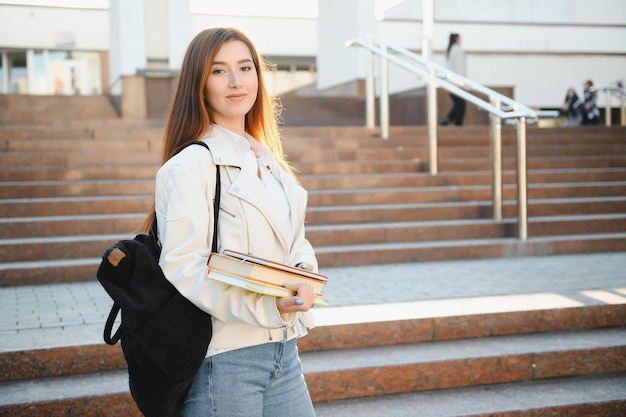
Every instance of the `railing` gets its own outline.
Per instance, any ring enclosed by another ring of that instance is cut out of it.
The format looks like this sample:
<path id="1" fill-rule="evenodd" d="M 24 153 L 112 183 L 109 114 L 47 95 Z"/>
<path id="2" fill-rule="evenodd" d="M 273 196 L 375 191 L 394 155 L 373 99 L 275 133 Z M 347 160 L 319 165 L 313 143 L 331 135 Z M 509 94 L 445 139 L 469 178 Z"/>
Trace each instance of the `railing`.
<path id="1" fill-rule="evenodd" d="M 611 97 L 614 95 L 619 97 L 620 101 L 620 126 L 626 126 L 626 89 L 618 86 L 612 86 L 608 85 L 608 86 L 597 87 L 592 89 L 594 91 L 605 91 L 605 125 L 610 127 L 612 123 L 611 118 Z"/>
<path id="2" fill-rule="evenodd" d="M 374 127 L 375 71 L 375 56 L 380 57 L 380 115 L 381 137 L 386 140 L 389 136 L 389 84 L 388 63 L 391 62 L 412 73 L 429 85 L 446 90 L 490 113 L 490 133 L 492 153 L 492 165 L 493 215 L 495 220 L 502 221 L 502 170 L 501 119 L 510 119 L 517 123 L 517 165 L 518 239 L 527 240 L 528 221 L 527 206 L 526 129 L 527 120 L 545 117 L 558 117 L 558 111 L 536 111 L 474 81 L 453 72 L 406 49 L 388 42 L 369 41 L 362 39 L 354 39 L 346 42 L 346 46 L 358 46 L 369 50 L 369 68 L 366 81 L 366 123 L 368 127 Z M 431 175 L 437 175 L 436 100 L 433 94 L 428 100 L 427 123 L 428 127 L 429 167 Z M 485 94 L 489 101 L 477 96 L 473 92 Z"/>

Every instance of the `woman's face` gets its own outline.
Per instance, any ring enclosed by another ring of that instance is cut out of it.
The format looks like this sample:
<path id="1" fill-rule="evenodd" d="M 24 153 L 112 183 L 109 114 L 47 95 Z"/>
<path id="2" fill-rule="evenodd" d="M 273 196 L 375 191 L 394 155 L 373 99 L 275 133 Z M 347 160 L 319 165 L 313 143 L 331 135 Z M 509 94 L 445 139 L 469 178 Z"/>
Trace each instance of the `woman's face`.
<path id="1" fill-rule="evenodd" d="M 227 42 L 220 47 L 211 65 L 205 89 L 205 95 L 212 110 L 212 116 L 215 123 L 236 133 L 243 134 L 245 127 L 245 116 L 253 106 L 257 97 L 258 85 L 257 72 L 249 49 L 244 42 L 236 40 Z"/>

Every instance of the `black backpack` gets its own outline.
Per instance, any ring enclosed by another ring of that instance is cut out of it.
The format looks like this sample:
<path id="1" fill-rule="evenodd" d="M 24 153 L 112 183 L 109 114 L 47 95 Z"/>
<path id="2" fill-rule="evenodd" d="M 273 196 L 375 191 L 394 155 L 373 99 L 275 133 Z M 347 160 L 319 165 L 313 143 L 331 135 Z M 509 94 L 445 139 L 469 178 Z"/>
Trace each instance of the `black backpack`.
<path id="1" fill-rule="evenodd" d="M 106 250 L 97 273 L 97 278 L 114 302 L 104 329 L 104 341 L 113 346 L 120 340 L 128 368 L 130 392 L 140 411 L 147 417 L 178 417 L 195 374 L 204 360 L 212 334 L 211 316 L 197 307 L 177 291 L 164 275 L 158 263 L 161 249 L 157 239 L 156 218 L 149 236 L 141 233 L 131 240 L 120 240 Z M 214 209 L 214 229 L 212 251 L 217 250 L 217 224 L 219 211 L 220 181 L 220 168 L 216 166 L 216 183 Z M 115 334 L 111 335 L 114 323 L 121 309 L 121 323 Z M 208 148 L 203 142 L 193 142 Z"/>

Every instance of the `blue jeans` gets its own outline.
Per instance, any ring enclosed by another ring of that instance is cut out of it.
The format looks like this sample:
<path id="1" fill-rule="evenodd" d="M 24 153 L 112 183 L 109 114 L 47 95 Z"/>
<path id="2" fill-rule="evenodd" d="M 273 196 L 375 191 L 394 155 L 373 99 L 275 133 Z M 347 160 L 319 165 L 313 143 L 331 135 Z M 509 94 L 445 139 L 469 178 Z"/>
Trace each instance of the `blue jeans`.
<path id="1" fill-rule="evenodd" d="M 304 378 L 295 339 L 284 342 L 274 342 L 225 352 L 206 358 L 195 377 L 180 417 L 315 417 L 312 404 Z"/>

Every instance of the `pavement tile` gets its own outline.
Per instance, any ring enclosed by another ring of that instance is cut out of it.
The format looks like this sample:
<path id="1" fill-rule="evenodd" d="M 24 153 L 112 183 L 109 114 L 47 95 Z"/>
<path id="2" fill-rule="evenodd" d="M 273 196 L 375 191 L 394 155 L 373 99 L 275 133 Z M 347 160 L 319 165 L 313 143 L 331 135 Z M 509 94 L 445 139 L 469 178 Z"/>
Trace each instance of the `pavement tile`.
<path id="1" fill-rule="evenodd" d="M 537 257 L 485 259 L 456 261 L 406 263 L 327 268 L 321 268 L 320 272 L 330 277 L 324 293 L 329 299 L 331 307 L 342 307 L 413 302 L 435 300 L 448 300 L 526 294 L 557 293 L 584 305 L 596 305 L 626 301 L 626 252 L 602 253 Z M 0 334 L 7 334 L 33 329 L 94 325 L 104 324 L 113 302 L 96 280 L 88 282 L 0 288 Z"/>

